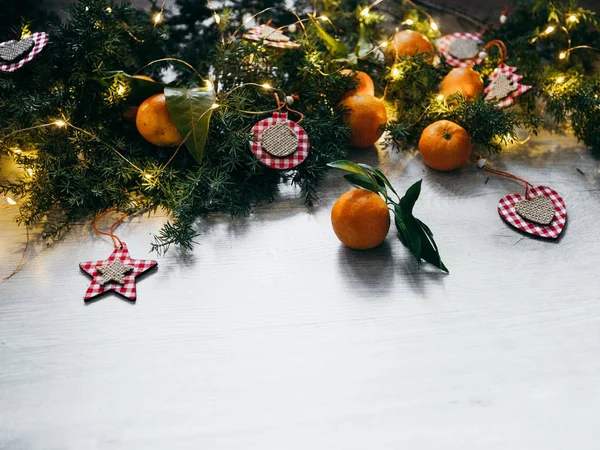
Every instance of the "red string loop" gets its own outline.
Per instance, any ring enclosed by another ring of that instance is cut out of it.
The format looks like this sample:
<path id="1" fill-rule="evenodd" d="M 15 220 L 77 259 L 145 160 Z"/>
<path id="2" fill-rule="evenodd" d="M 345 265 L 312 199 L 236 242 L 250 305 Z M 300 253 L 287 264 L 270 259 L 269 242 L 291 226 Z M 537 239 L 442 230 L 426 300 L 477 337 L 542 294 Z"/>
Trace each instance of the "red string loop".
<path id="1" fill-rule="evenodd" d="M 103 217 L 108 214 L 112 212 L 118 211 L 117 206 L 104 212 L 98 215 L 95 219 L 93 223 L 93 227 L 95 232 L 101 235 L 111 236 L 115 248 L 120 248 L 123 246 L 123 242 L 119 238 L 114 232 L 115 227 L 124 220 L 128 216 L 125 214 L 115 221 L 110 227 L 108 232 L 102 231 L 98 229 L 98 221 Z"/>

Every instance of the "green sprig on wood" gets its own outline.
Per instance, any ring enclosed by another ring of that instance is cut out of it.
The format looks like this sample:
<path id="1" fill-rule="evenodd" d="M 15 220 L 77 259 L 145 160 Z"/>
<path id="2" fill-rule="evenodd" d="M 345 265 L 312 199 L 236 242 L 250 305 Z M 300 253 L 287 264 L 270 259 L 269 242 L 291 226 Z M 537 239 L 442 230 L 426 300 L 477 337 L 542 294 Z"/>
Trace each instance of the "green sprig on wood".
<path id="1" fill-rule="evenodd" d="M 365 164 L 342 160 L 327 164 L 331 167 L 343 170 L 350 173 L 344 175 L 345 179 L 355 186 L 374 192 L 382 197 L 394 215 L 394 221 L 398 234 L 399 239 L 405 247 L 407 247 L 419 265 L 424 261 L 428 262 L 443 271 L 449 273 L 447 268 L 442 261 L 433 234 L 427 225 L 413 215 L 413 209 L 420 195 L 422 179 L 415 183 L 407 190 L 404 196 L 400 197 L 386 176 L 378 169 Z"/>

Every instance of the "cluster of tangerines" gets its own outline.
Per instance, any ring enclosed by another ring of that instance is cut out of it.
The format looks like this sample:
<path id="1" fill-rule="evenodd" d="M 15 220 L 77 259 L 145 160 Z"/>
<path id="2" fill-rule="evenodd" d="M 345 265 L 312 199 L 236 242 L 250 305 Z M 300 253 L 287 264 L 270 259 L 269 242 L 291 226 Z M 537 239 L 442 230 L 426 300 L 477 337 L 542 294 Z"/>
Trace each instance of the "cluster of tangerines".
<path id="1" fill-rule="evenodd" d="M 334 204 L 331 214 L 332 225 L 335 233 L 343 244 L 354 249 L 369 249 L 380 245 L 387 236 L 390 226 L 390 218 L 387 204 L 378 194 L 364 189 L 353 189 L 342 195 Z M 424 162 L 434 170 L 449 171 L 462 167 L 467 161 L 471 152 L 471 140 L 465 129 L 452 121 L 441 120 L 431 124 L 423 131 L 419 141 L 418 148 Z M 373 95 L 373 82 L 367 74 L 362 72 L 355 72 L 359 87 L 341 103 L 349 109 L 345 120 L 352 133 L 349 144 L 356 147 L 370 147 L 381 137 L 381 133 L 372 130 L 381 130 L 381 126 L 386 123 L 385 109 L 382 102 L 377 99 L 373 100 L 368 97 Z M 473 99 L 483 92 L 484 84 L 478 72 L 468 67 L 452 69 L 441 82 L 440 91 L 444 98 L 459 92 L 468 99 Z M 391 44 L 387 48 L 387 60 L 394 60 L 398 58 L 420 54 L 427 54 L 432 63 L 434 58 L 434 47 L 424 35 L 411 30 L 404 30 L 396 33 Z"/>

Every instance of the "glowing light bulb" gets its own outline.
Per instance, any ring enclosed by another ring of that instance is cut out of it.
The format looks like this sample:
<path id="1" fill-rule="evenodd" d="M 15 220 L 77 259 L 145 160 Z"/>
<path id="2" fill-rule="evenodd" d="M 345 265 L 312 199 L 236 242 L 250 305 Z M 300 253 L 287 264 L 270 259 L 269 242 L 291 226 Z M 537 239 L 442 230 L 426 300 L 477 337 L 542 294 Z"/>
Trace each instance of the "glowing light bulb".
<path id="1" fill-rule="evenodd" d="M 578 20 L 577 16 L 573 14 L 574 15 L 570 15 L 567 20 L 572 23 L 578 22 Z"/>
<path id="2" fill-rule="evenodd" d="M 553 26 L 548 26 L 544 32 L 544 34 L 548 35 L 554 32 L 555 31 L 555 27 Z"/>
<path id="3" fill-rule="evenodd" d="M 363 9 L 360 14 L 360 15 L 364 17 L 368 17 L 370 13 L 370 11 L 368 7 L 364 9 Z"/>
<path id="4" fill-rule="evenodd" d="M 321 15 L 319 18 L 321 21 L 326 22 L 330 21 L 328 17 L 324 15 Z"/>
<path id="5" fill-rule="evenodd" d="M 567 53 L 565 52 L 561 52 L 559 55 L 559 59 L 565 59 L 567 55 Z"/>
<path id="6" fill-rule="evenodd" d="M 444 99 L 444 95 L 442 94 L 440 94 L 436 97 L 438 101 L 442 101 Z"/>
<path id="7" fill-rule="evenodd" d="M 54 122 L 54 125 L 61 128 L 66 126 L 67 125 L 65 121 L 61 120 L 58 120 Z"/>
<path id="8" fill-rule="evenodd" d="M 379 46 L 379 47 L 384 48 L 386 48 L 388 46 L 388 42 L 386 41 L 382 42 L 381 42 Z"/>
<path id="9" fill-rule="evenodd" d="M 430 25 L 430 28 L 434 31 L 438 31 L 438 29 L 439 29 L 437 24 L 433 21 L 432 21 Z"/>
<path id="10" fill-rule="evenodd" d="M 395 67 L 394 67 L 391 72 L 392 77 L 394 78 L 398 78 L 400 75 L 401 74 L 399 69 Z"/>
<path id="11" fill-rule="evenodd" d="M 557 78 L 556 81 L 557 84 L 563 83 L 565 79 L 563 76 L 561 76 Z"/>
<path id="12" fill-rule="evenodd" d="M 105 12 L 112 13 L 112 9 L 111 7 L 107 7 L 106 10 L 107 11 Z"/>
<path id="13" fill-rule="evenodd" d="M 412 19 L 408 19 L 404 21 L 403 24 L 409 25 L 410 26 L 414 24 L 414 20 Z"/>
<path id="14" fill-rule="evenodd" d="M 22 150 L 20 148 L 16 147 L 17 148 L 13 148 L 12 151 L 14 154 L 18 154 L 17 155 L 22 153 Z"/>
<path id="15" fill-rule="evenodd" d="M 210 107 L 213 109 L 217 109 L 220 105 L 216 103 L 212 103 L 214 104 Z"/>
<path id="16" fill-rule="evenodd" d="M 221 19 L 219 15 L 215 13 L 214 16 L 214 20 L 217 25 L 219 25 L 221 21 Z"/>
<path id="17" fill-rule="evenodd" d="M 29 168 L 27 168 L 26 171 L 30 177 L 32 177 L 34 173 L 33 169 Z"/>
<path id="18" fill-rule="evenodd" d="M 206 80 L 205 81 L 206 87 L 211 90 L 215 89 L 214 88 L 214 86 L 210 79 L 209 81 L 208 79 Z"/>
<path id="19" fill-rule="evenodd" d="M 268 83 L 263 83 L 261 86 L 262 88 L 267 89 L 272 89 L 272 86 Z"/>
<path id="20" fill-rule="evenodd" d="M 159 13 L 155 14 L 153 20 L 155 24 L 159 24 L 162 20 L 162 12 L 157 12 Z"/>
<path id="21" fill-rule="evenodd" d="M 31 37 L 31 33 L 27 32 L 26 32 L 22 34 L 21 39 L 27 39 Z"/>
<path id="22" fill-rule="evenodd" d="M 16 205 L 16 201 L 11 198 L 12 197 L 7 197 L 6 199 L 8 204 L 11 205 Z"/>
<path id="23" fill-rule="evenodd" d="M 149 180 L 153 178 L 153 177 L 150 173 L 146 172 L 143 175 L 145 178 Z"/>
<path id="24" fill-rule="evenodd" d="M 117 93 L 119 96 L 123 96 L 125 94 L 126 90 L 125 86 L 124 85 L 120 85 L 117 89 Z"/>

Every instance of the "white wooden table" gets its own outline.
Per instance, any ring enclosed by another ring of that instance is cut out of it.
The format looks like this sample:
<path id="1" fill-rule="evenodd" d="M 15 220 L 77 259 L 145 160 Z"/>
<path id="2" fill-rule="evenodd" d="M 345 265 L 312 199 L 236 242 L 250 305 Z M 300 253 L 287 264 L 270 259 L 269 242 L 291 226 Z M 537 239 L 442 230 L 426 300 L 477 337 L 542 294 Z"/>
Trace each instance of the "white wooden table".
<path id="1" fill-rule="evenodd" d="M 381 248 L 367 252 L 349 251 L 336 240 L 329 222 L 330 206 L 347 187 L 340 173 L 331 173 L 322 187 L 322 203 L 308 212 L 291 188 L 284 188 L 281 200 L 237 221 L 221 215 L 199 224 L 199 244 L 189 256 L 174 250 L 159 260 L 159 270 L 138 283 L 138 301 L 134 304 L 111 295 L 86 306 L 82 299 L 90 279 L 77 268 L 80 261 L 106 258 L 112 250 L 110 239 L 94 235 L 89 224 L 82 224 L 52 246 L 34 240 L 22 271 L 0 286 L 0 449 L 66 449 L 423 450 L 597 450 L 600 440 L 600 388 L 599 165 L 573 138 L 544 134 L 523 147 L 514 147 L 495 160 L 495 166 L 520 175 L 534 184 L 548 184 L 563 195 L 568 208 L 568 224 L 558 243 L 526 238 L 501 221 L 495 208 L 500 197 L 523 189 L 512 181 L 488 175 L 472 166 L 451 174 L 434 173 L 424 167 L 419 156 L 401 155 L 393 162 L 387 152 L 363 151 L 351 155 L 357 160 L 379 165 L 401 191 L 423 176 L 423 192 L 415 213 L 433 229 L 450 276 L 425 265 L 420 271 L 392 231 Z M 21 257 L 25 231 L 10 221 L 17 210 L 3 202 L 0 211 L 0 278 L 10 273 Z M 117 230 L 135 258 L 148 258 L 151 237 L 166 220 L 157 216 L 124 223 Z"/>

